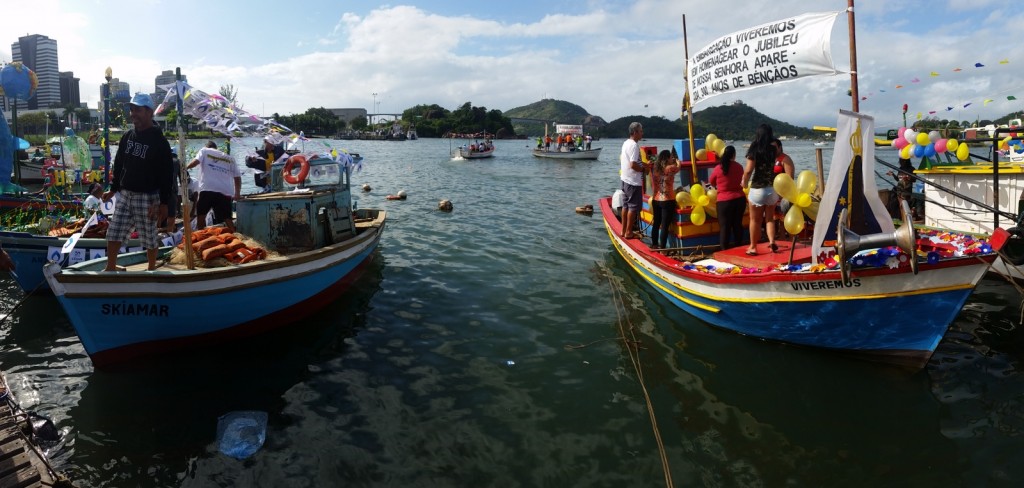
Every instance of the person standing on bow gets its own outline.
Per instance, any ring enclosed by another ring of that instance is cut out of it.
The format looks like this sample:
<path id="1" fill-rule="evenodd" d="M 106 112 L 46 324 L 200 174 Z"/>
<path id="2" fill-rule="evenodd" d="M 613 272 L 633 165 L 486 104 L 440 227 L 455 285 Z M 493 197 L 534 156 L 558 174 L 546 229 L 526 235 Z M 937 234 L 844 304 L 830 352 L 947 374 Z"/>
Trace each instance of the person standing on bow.
<path id="1" fill-rule="evenodd" d="M 747 255 L 757 255 L 757 245 L 761 236 L 761 225 L 765 225 L 770 250 L 775 253 L 778 249 L 775 240 L 775 230 L 774 211 L 779 199 L 773 188 L 773 180 L 775 175 L 773 169 L 776 156 L 775 148 L 772 144 L 774 137 L 772 127 L 763 123 L 757 127 L 754 139 L 751 143 L 746 158 L 746 164 L 741 183 L 743 187 L 750 185 L 749 200 L 749 221 L 750 245 L 746 252 Z"/>
<path id="2" fill-rule="evenodd" d="M 229 231 L 234 232 L 234 228 L 231 205 L 233 200 L 240 200 L 241 180 L 241 171 L 237 166 L 233 157 L 218 150 L 215 141 L 208 141 L 204 148 L 200 149 L 195 158 L 188 164 L 187 169 L 199 166 L 198 188 L 199 194 L 196 204 L 197 215 L 196 230 L 205 229 L 207 212 L 214 210 L 214 224 L 224 222 Z"/>
<path id="3" fill-rule="evenodd" d="M 620 153 L 620 172 L 621 188 L 624 193 L 623 219 L 621 235 L 623 239 L 641 238 L 642 234 L 633 231 L 642 207 L 642 191 L 644 166 L 641 160 L 638 141 L 643 138 L 643 126 L 638 122 L 631 122 L 628 129 L 629 136 L 623 143 Z"/>
<path id="4" fill-rule="evenodd" d="M 669 150 L 662 150 L 651 167 L 651 177 L 653 193 L 652 200 L 653 221 L 651 231 L 651 249 L 662 249 L 666 247 L 671 223 L 676 220 L 675 181 L 675 175 L 680 169 L 678 161 Z"/>
<path id="5" fill-rule="evenodd" d="M 133 228 L 138 232 L 139 238 L 146 251 L 149 270 L 155 270 L 157 253 L 160 242 L 157 235 L 158 224 L 167 217 L 169 207 L 174 204 L 173 190 L 173 169 L 170 145 L 159 127 L 153 123 L 154 103 L 148 94 L 136 93 L 130 101 L 130 115 L 134 128 L 122 136 L 112 165 L 113 169 L 110 188 L 102 197 L 103 201 L 109 201 L 116 193 L 118 197 L 111 223 L 107 231 L 107 263 L 104 271 L 123 270 L 116 266 L 118 253 L 123 241 L 128 238 Z"/>

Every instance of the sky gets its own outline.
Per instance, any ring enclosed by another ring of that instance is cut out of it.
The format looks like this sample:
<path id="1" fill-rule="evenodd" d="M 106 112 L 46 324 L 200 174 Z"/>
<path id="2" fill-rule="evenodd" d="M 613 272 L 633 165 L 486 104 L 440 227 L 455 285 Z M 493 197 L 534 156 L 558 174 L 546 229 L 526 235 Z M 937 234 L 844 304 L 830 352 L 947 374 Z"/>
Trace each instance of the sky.
<path id="1" fill-rule="evenodd" d="M 154 78 L 162 71 L 180 67 L 192 86 L 211 93 L 232 84 L 244 109 L 261 115 L 301 113 L 312 107 L 366 109 L 372 113 L 397 113 L 419 104 L 437 104 L 452 111 L 465 103 L 505 111 L 547 98 L 571 102 L 608 121 L 628 116 L 680 117 L 686 58 L 719 37 L 769 22 L 809 12 L 846 11 L 845 0 L 639 0 L 511 1 L 413 0 L 393 3 L 319 0 L 268 1 L 120 0 L 33 0 L 4 6 L 5 27 L 0 34 L 0 61 L 11 62 L 11 45 L 22 35 L 41 34 L 57 40 L 60 71 L 73 71 L 79 79 L 82 101 L 96 108 L 105 67 L 111 67 L 115 77 L 130 84 L 132 91 L 154 91 Z M 1015 2 L 988 0 L 860 0 L 854 9 L 860 111 L 874 116 L 879 130 L 903 126 L 902 104 L 908 104 L 907 123 L 918 116 L 973 121 L 1024 111 L 1024 45 L 1018 36 L 1024 12 Z M 835 125 L 839 109 L 851 109 L 849 24 L 845 13 L 837 18 L 831 35 L 831 54 L 840 75 L 808 78 L 713 97 L 696 105 L 694 110 L 741 101 L 772 118 L 805 127 Z"/>

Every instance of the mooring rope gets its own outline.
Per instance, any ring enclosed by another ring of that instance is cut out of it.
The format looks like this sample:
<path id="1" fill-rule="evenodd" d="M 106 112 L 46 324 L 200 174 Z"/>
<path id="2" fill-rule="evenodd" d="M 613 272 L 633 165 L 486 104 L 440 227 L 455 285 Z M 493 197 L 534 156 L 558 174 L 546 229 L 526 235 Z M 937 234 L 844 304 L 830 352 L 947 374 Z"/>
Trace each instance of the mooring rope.
<path id="1" fill-rule="evenodd" d="M 673 487 L 670 467 L 665 447 L 662 438 L 649 392 L 645 384 L 643 372 L 638 353 L 640 341 L 636 337 L 634 333 L 635 328 L 629 321 L 626 312 L 626 306 L 619 289 L 615 287 L 610 276 L 608 276 L 609 287 L 616 307 L 617 321 L 621 339 L 628 352 L 639 383 L 642 390 L 662 465 L 666 486 Z M 629 330 L 627 338 L 627 324 Z"/>

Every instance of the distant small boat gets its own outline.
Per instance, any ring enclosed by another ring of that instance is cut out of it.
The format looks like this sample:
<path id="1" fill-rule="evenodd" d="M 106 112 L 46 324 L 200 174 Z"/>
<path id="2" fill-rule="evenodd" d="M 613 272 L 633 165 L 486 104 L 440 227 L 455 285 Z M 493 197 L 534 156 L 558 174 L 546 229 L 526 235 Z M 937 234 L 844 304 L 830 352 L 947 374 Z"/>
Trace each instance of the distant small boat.
<path id="1" fill-rule="evenodd" d="M 591 160 L 596 160 L 600 156 L 601 148 L 586 150 L 579 149 L 575 150 L 555 151 L 551 151 L 543 149 L 533 149 L 533 156 L 542 158 L 555 159 Z"/>
<path id="2" fill-rule="evenodd" d="M 814 141 L 814 146 L 825 146 L 829 143 L 826 141 L 816 141 L 815 143 Z"/>
<path id="3" fill-rule="evenodd" d="M 552 159 L 597 160 L 600 154 L 601 148 L 591 149 L 590 144 L 591 139 L 589 135 L 583 136 L 583 126 L 571 124 L 555 124 L 555 137 L 556 145 L 552 148 L 546 143 L 541 147 L 533 149 L 532 154 L 536 157 Z M 547 132 L 547 126 L 545 126 L 545 140 L 549 139 Z"/>

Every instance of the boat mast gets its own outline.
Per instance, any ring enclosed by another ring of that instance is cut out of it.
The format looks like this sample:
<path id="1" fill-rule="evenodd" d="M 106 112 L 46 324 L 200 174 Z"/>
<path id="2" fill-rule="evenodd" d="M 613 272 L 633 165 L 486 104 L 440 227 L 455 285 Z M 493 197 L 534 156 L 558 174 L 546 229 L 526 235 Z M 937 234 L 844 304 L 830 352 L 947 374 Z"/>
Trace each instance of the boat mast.
<path id="1" fill-rule="evenodd" d="M 191 208 L 187 186 L 188 176 L 185 150 L 186 146 L 185 137 L 182 124 L 183 114 L 183 92 L 181 85 L 182 81 L 179 67 L 176 67 L 176 94 L 176 129 L 178 136 L 178 151 L 179 159 L 183 164 L 179 164 L 179 188 L 182 196 L 183 214 L 183 248 L 185 255 L 187 269 L 191 270 L 195 268 L 194 258 L 192 248 Z M 175 204 L 174 210 L 175 214 L 177 207 Z M 197 215 L 197 219 L 204 218 Z"/>
<path id="2" fill-rule="evenodd" d="M 858 80 L 857 67 L 856 44 L 854 6 L 854 0 L 848 0 L 848 9 L 847 7 L 850 54 L 851 93 L 852 105 L 852 110 L 859 113 L 859 101 Z"/>
<path id="3" fill-rule="evenodd" d="M 692 181 L 698 181 L 697 173 L 693 127 L 692 107 L 690 102 L 689 79 L 689 62 L 687 32 L 685 18 L 685 13 L 682 16 L 682 22 L 684 37 L 684 57 L 686 61 L 684 64 L 684 81 L 686 88 L 681 108 L 682 112 L 686 114 L 688 131 L 689 145 L 689 159 L 691 163 Z"/>

